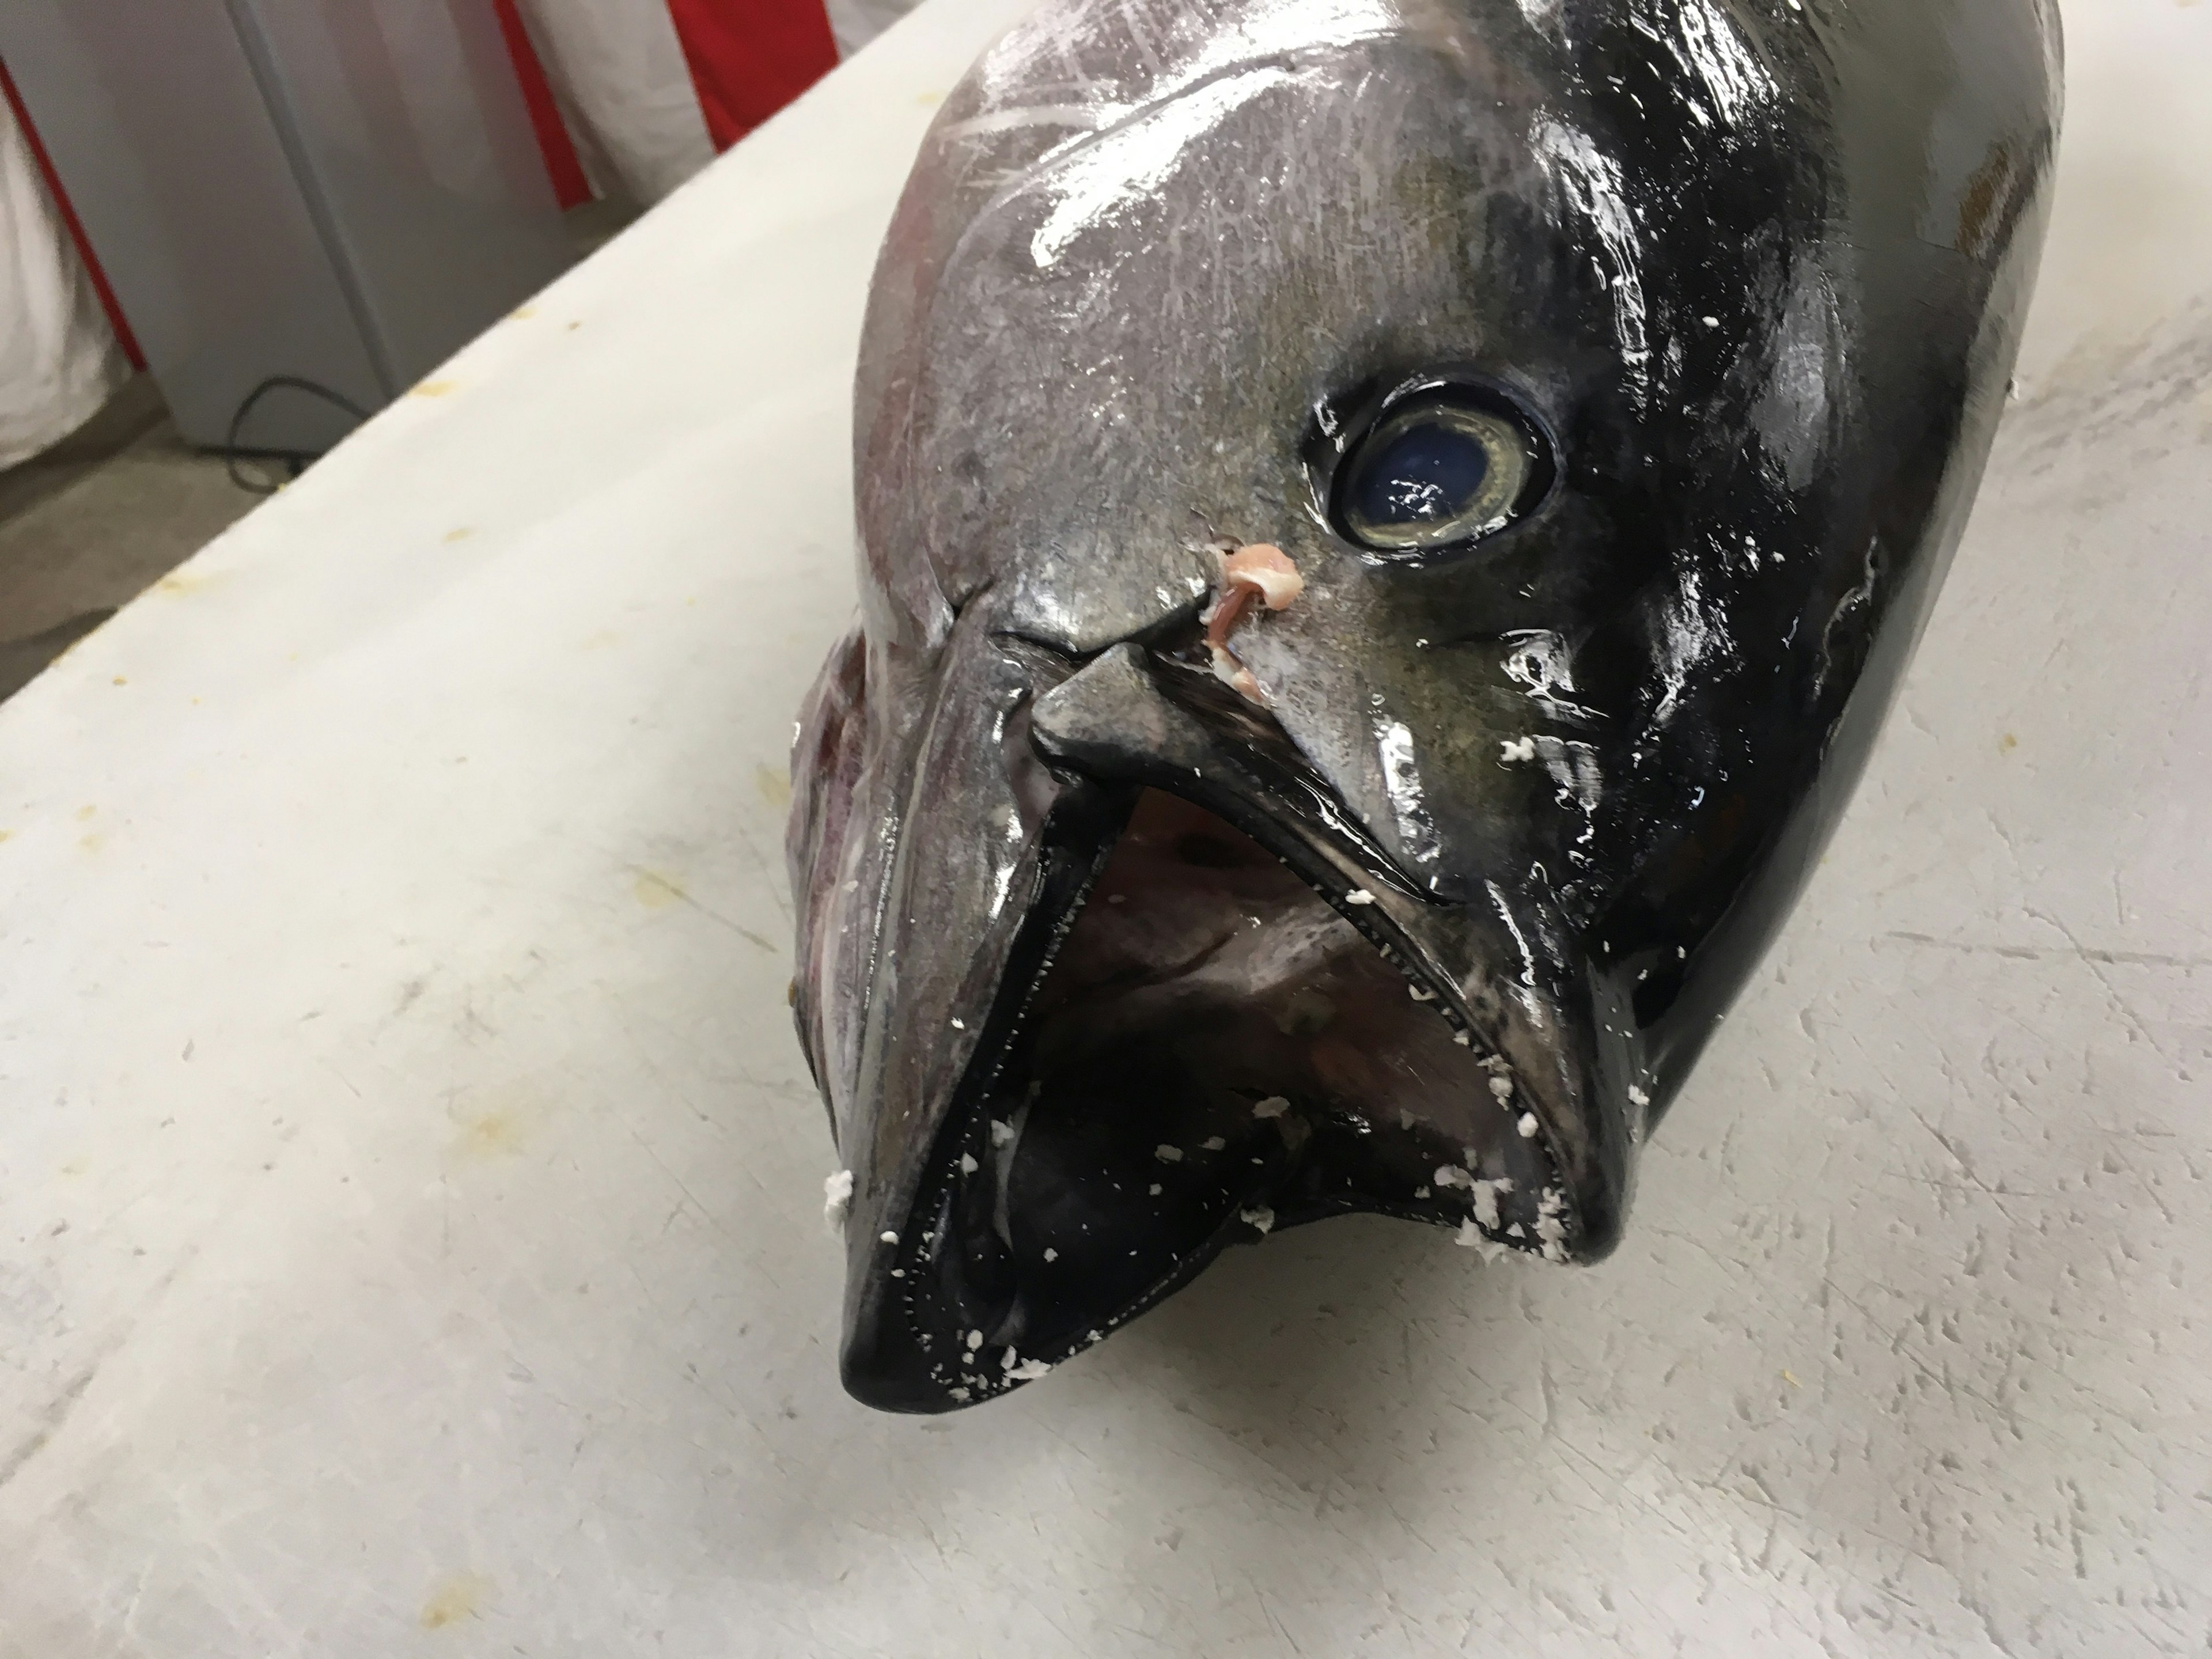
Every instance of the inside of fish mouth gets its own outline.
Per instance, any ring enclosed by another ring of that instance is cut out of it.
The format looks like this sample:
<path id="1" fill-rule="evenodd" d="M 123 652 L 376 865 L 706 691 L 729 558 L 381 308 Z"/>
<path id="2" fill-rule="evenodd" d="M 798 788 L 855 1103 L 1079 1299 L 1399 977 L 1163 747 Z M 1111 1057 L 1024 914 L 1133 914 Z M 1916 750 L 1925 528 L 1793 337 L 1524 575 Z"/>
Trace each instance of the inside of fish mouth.
<path id="1" fill-rule="evenodd" d="M 1375 1211 L 1476 1232 L 1506 1246 L 1559 1255 L 1563 1231 L 1553 1167 L 1510 1068 L 1459 1024 L 1443 999 L 1352 925 L 1348 898 L 1332 903 L 1260 844 L 1202 806 L 1146 788 L 1035 988 L 988 1089 L 951 1128 L 904 1264 L 906 1297 L 937 1382 L 965 1400 L 1001 1385 L 1018 1362 L 1055 1363 L 1183 1283 L 1225 1245 L 1338 1212 Z"/>

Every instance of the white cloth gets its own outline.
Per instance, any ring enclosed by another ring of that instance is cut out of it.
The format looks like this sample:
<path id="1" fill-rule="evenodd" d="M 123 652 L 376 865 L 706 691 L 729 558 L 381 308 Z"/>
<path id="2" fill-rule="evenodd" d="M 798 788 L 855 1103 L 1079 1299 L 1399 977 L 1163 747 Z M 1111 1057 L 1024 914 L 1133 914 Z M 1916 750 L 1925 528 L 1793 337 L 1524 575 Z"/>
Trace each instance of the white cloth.
<path id="1" fill-rule="evenodd" d="M 913 9 L 917 0 L 824 0 L 825 8 L 841 58 L 849 58 L 855 52 Z"/>
<path id="2" fill-rule="evenodd" d="M 713 159 L 714 153 L 671 14 L 661 0 L 522 0 L 524 18 L 582 162 L 601 195 L 644 206 L 658 202 Z"/>
<path id="3" fill-rule="evenodd" d="M 521 0 L 526 21 L 587 173 L 600 193 L 644 206 L 658 202 L 712 160 L 714 154 L 672 15 L 659 0 Z M 826 10 L 841 58 L 848 57 L 913 8 L 917 0 L 826 0 Z"/>
<path id="4" fill-rule="evenodd" d="M 83 265 L 41 178 L 26 136 L 6 102 L 0 100 L 0 467 L 12 465 L 56 443 L 91 416 L 130 373 Z"/>

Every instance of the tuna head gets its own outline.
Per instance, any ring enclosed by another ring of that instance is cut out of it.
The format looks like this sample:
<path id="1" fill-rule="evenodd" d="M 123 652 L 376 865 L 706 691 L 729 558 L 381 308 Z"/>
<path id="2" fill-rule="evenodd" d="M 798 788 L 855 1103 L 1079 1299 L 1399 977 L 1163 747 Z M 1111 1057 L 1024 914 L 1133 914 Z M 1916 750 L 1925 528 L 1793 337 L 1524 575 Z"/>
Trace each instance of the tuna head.
<path id="1" fill-rule="evenodd" d="M 871 1405 L 942 1411 L 1035 1377 L 1182 1284 L 1225 1244 L 1350 1210 L 1454 1227 L 1468 1244 L 1587 1261 L 1617 1242 L 1641 1144 L 1778 924 L 1847 796 L 1960 532 L 2003 398 L 2040 232 L 2057 95 L 2053 25 L 2033 0 L 1050 0 L 976 65 L 935 121 L 881 254 L 862 348 L 856 438 L 865 601 L 801 721 L 791 849 L 800 912 L 797 1014 L 850 1181 L 844 1380 Z M 1255 543 L 1297 574 L 1251 605 L 1222 554 Z"/>

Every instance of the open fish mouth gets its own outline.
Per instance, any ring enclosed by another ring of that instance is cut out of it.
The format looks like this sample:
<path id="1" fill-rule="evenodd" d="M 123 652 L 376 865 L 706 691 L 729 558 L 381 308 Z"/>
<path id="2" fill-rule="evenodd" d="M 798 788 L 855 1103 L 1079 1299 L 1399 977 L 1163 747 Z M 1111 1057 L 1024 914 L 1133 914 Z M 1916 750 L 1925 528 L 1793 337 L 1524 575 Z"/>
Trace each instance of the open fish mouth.
<path id="1" fill-rule="evenodd" d="M 909 1411 L 958 1407 L 1039 1376 L 1179 1288 L 1228 1245 L 1334 1214 L 1371 1211 L 1456 1230 L 1468 1245 L 1568 1257 L 1577 1224 L 1537 1103 L 1456 977 L 1431 965 L 1407 918 L 1436 908 L 1340 810 L 1272 722 L 1200 666 L 1126 645 L 1094 661 L 1036 705 L 1029 739 L 1050 766 L 1085 783 L 1086 808 L 1046 829 L 1048 867 L 1025 931 L 992 999 L 975 1053 L 932 1147 L 890 1268 L 900 1331 L 847 1379 L 865 1399 Z"/>

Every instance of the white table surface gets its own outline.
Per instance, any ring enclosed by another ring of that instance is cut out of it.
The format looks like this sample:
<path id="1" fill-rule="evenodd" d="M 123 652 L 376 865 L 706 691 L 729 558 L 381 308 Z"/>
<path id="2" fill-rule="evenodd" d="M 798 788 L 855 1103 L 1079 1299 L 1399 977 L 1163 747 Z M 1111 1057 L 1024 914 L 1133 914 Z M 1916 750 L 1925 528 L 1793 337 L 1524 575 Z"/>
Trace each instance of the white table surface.
<path id="1" fill-rule="evenodd" d="M 1596 1271 L 1495 1266 L 1402 1223 L 1338 1222 L 1234 1253 L 1169 1307 L 1011 1401 L 951 1419 L 890 1419 L 848 1403 L 833 1374 L 840 1259 L 818 1217 L 830 1141 L 787 1024 L 781 771 L 794 704 L 851 601 L 846 396 L 870 258 L 929 107 L 1021 0 L 938 0 L 106 627 L 0 715 L 0 1655 L 2204 1655 L 2212 1633 L 2212 9 L 2152 0 L 2077 3 L 2066 192 L 2025 385 L 1951 584 L 1850 821 L 1785 936 L 1652 1150 L 1626 1247 Z"/>

